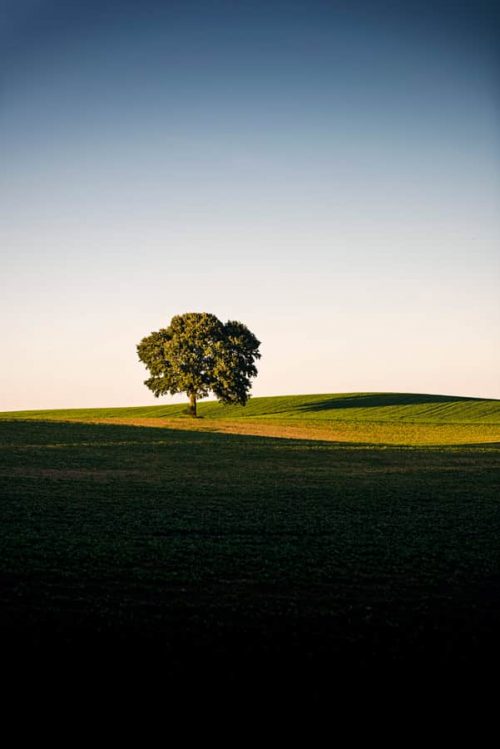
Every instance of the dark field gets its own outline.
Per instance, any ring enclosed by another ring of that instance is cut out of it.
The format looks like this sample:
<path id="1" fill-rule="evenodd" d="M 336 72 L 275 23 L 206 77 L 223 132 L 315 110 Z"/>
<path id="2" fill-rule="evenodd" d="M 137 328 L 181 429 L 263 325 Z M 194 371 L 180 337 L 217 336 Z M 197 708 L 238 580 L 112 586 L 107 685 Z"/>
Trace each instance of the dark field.
<path id="1" fill-rule="evenodd" d="M 314 696 L 345 680 L 376 678 L 380 674 L 427 674 L 427 679 L 464 678 L 499 663 L 500 579 L 499 446 L 388 447 L 112 425 L 3 420 L 0 424 L 2 635 L 3 662 L 19 667 L 51 667 L 55 661 L 123 669 L 150 669 L 162 675 L 164 685 L 182 688 L 255 688 L 261 691 L 298 690 Z"/>

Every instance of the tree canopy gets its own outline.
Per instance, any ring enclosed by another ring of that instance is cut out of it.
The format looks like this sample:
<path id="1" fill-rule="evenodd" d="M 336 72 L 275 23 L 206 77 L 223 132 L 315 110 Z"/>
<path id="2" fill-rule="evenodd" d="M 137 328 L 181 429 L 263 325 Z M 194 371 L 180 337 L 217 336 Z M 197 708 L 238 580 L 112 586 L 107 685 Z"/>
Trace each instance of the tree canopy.
<path id="1" fill-rule="evenodd" d="M 214 315 L 207 313 L 197 313 L 191 312 L 173 317 L 168 327 L 159 330 L 142 339 L 137 348 L 139 359 L 145 364 L 151 375 L 144 383 L 156 396 L 186 392 L 190 400 L 190 413 L 196 417 L 196 399 L 207 396 L 211 391 L 221 403 L 246 405 L 251 387 L 250 379 L 257 375 L 255 360 L 260 358 L 259 348 L 260 343 L 252 332 L 241 322 L 229 321 L 224 324 Z"/>

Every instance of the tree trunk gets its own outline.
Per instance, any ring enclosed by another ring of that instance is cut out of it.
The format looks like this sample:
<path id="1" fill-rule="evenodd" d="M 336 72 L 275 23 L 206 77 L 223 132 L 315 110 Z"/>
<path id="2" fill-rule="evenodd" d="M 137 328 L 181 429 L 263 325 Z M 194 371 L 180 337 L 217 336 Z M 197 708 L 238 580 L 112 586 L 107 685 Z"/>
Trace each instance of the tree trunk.
<path id="1" fill-rule="evenodd" d="M 197 408 L 196 397 L 196 393 L 189 393 L 190 402 L 189 405 L 189 412 L 192 417 L 195 418 L 197 417 Z"/>

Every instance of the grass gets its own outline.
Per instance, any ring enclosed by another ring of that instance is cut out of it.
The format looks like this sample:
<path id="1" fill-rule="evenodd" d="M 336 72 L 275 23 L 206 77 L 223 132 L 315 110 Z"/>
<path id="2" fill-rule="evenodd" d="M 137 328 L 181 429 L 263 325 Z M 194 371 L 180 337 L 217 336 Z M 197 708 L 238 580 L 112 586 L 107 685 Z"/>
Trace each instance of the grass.
<path id="1" fill-rule="evenodd" d="M 338 442 L 379 444 L 424 445 L 462 444 L 500 442 L 500 401 L 437 395 L 373 393 L 359 394 L 289 396 L 250 399 L 246 407 L 223 406 L 215 402 L 204 402 L 199 405 L 199 418 L 195 422 L 186 413 L 186 405 L 101 409 L 81 409 L 0 413 L 0 420 L 7 419 L 73 421 L 166 427 L 182 429 L 300 439 L 317 439 Z"/>
<path id="2" fill-rule="evenodd" d="M 498 662 L 498 627 L 500 623 L 499 486 L 499 444 L 491 441 L 500 420 L 498 401 L 422 396 L 362 395 L 289 397 L 253 400 L 245 417 L 209 403 L 201 405 L 202 420 L 183 419 L 181 408 L 88 410 L 76 412 L 29 412 L 0 415 L 0 491 L 1 497 L 0 550 L 3 602 L 0 620 L 4 653 L 15 664 L 80 658 L 82 663 L 145 664 L 162 672 L 163 683 L 190 690 L 196 683 L 208 689 L 256 684 L 261 693 L 282 689 L 320 693 L 325 685 L 366 678 L 368 674 L 425 672 L 437 677 L 452 673 L 457 678 Z M 398 445 L 380 442 L 380 424 L 403 441 L 406 427 L 467 428 L 474 436 L 471 444 Z M 286 437 L 286 428 L 322 429 L 308 424 L 311 416 L 333 430 L 338 422 L 360 432 L 352 442 Z M 263 420 L 280 432 L 280 438 L 212 431 L 228 421 Z M 180 428 L 151 428 L 121 423 L 122 419 L 176 422 Z M 362 442 L 368 428 L 379 438 Z M 113 423 L 92 423 L 97 419 L 113 419 Z"/>

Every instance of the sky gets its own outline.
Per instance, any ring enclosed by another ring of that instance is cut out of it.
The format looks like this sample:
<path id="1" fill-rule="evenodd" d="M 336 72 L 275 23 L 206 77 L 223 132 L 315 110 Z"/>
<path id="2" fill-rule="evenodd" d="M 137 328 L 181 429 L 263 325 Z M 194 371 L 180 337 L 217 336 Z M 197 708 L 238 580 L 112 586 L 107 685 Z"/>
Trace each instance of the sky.
<path id="1" fill-rule="evenodd" d="M 135 351 L 139 340 L 185 311 L 203 311 L 245 323 L 263 343 L 253 395 L 386 391 L 500 397 L 500 11 L 496 2 L 428 0 L 181 1 L 171 0 L 0 0 L 0 247 L 1 257 L 0 332 L 0 410 L 158 404 L 142 382 L 148 376 Z"/>

